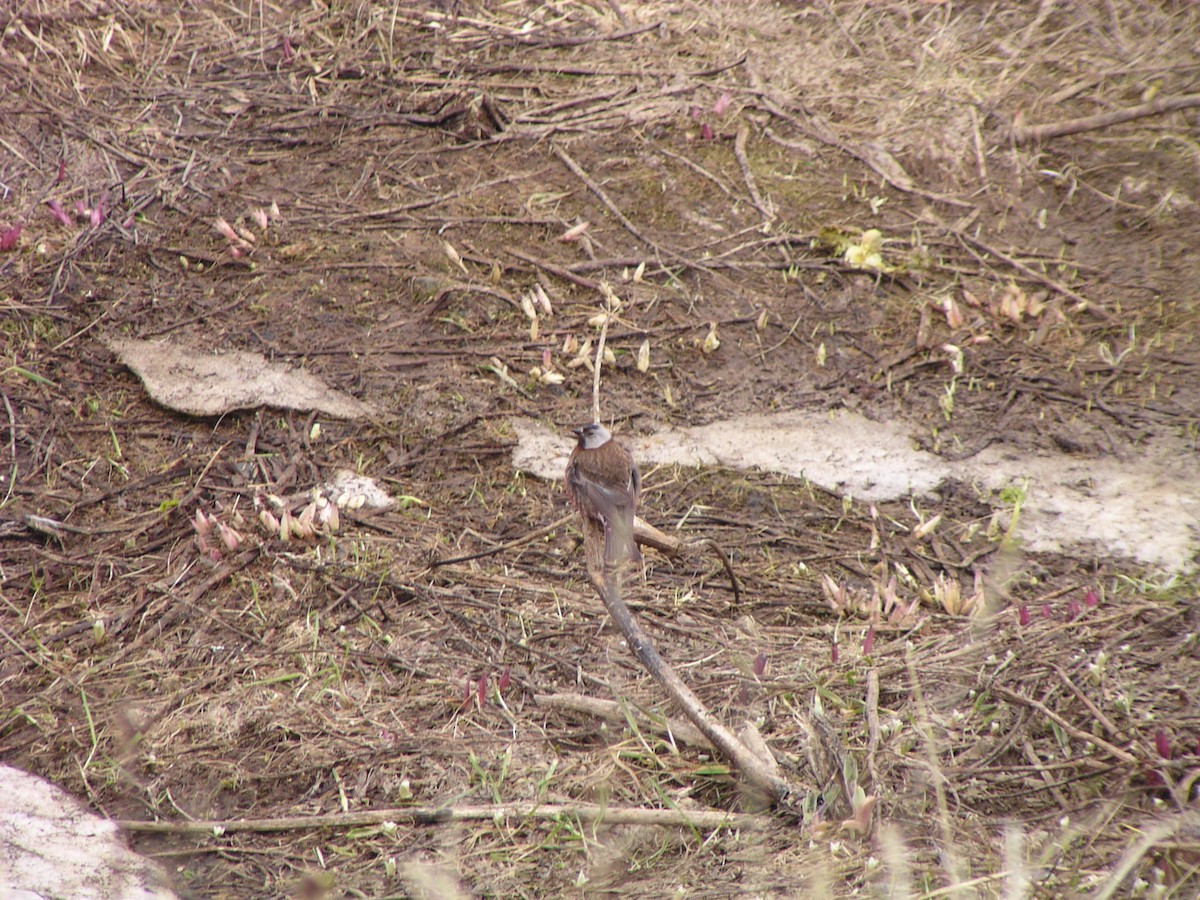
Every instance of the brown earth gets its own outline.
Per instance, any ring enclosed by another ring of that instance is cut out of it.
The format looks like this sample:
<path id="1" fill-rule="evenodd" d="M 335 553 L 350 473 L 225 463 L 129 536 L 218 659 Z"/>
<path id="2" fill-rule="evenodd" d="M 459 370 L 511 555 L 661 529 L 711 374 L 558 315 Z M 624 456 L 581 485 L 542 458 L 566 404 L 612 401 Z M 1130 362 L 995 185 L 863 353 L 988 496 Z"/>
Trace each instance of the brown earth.
<path id="1" fill-rule="evenodd" d="M 919 509 L 942 524 L 924 534 L 909 503 L 869 508 L 774 474 L 661 468 L 645 472 L 644 518 L 685 538 L 713 538 L 734 561 L 739 593 L 711 554 L 648 558 L 647 582 L 629 597 L 645 628 L 713 712 L 735 729 L 753 719 L 796 790 L 785 807 L 718 829 L 700 814 L 740 810 L 738 779 L 710 749 L 664 735 L 642 713 L 678 715 L 625 647 L 588 584 L 561 487 L 513 471 L 511 418 L 523 415 L 566 429 L 590 417 L 592 373 L 572 361 L 596 335 L 607 283 L 621 303 L 606 335 L 616 363 L 603 371 L 602 414 L 627 434 L 757 412 L 845 408 L 913 423 L 928 450 L 963 457 L 992 444 L 1116 456 L 1157 436 L 1200 433 L 1199 8 L 1183 3 L 686 2 L 165 4 L 20 2 L 0 12 L 0 209 L 4 478 L 0 495 L 1 759 L 50 778 L 131 828 L 135 848 L 163 862 L 185 896 L 450 896 L 449 877 L 469 896 L 821 896 L 890 889 L 894 896 L 1122 894 L 1159 884 L 1165 896 L 1195 896 L 1200 878 L 1195 792 L 1200 763 L 1200 648 L 1195 576 L 1153 576 L 1126 560 L 1024 553 L 993 512 L 1020 502 L 951 483 Z M 384 411 L 366 423 L 260 408 L 199 420 L 157 407 L 100 338 L 155 338 L 202 350 L 246 349 L 302 368 Z M 407 501 L 386 514 L 344 513 L 338 533 L 285 542 L 261 528 L 256 506 L 273 494 L 297 514 L 337 469 L 357 469 Z M 883 233 L 882 268 L 849 266 L 842 255 L 870 227 Z M 866 833 L 850 825 L 844 781 L 876 801 Z M 894 577 L 898 600 L 924 605 L 891 619 L 869 610 Z M 237 531 L 236 548 L 197 533 L 198 510 Z M 554 311 L 530 321 L 521 299 L 541 286 Z M 674 810 L 701 825 L 657 825 L 645 810 Z M 619 703 L 607 723 L 570 696 Z M 970 617 L 952 596 L 982 596 Z"/>

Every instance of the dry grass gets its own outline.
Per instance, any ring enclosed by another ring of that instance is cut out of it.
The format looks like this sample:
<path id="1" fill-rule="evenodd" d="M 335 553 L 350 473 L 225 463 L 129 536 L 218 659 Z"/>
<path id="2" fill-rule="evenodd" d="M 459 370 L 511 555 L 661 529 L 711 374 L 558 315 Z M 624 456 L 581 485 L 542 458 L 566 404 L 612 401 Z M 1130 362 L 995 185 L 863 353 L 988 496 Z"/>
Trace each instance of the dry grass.
<path id="1" fill-rule="evenodd" d="M 1196 434 L 1199 419 L 1195 114 L 1185 110 L 1035 147 L 1014 147 L 1007 129 L 1195 91 L 1197 10 L 1188 5 L 718 4 L 209 4 L 178 9 L 98 2 L 24 4 L 8 16 L 0 43 L 1 234 L 21 223 L 17 246 L 0 254 L 6 478 L 0 504 L 1 758 L 51 778 L 115 819 L 227 825 L 221 834 L 141 827 L 134 842 L 197 896 L 422 895 L 560 896 L 594 891 L 660 897 L 847 895 L 869 888 L 900 896 L 1194 895 L 1200 874 L 1197 582 L 1155 578 L 1118 559 L 1032 556 L 988 529 L 994 500 L 952 483 L 922 511 L 944 519 L 929 535 L 906 505 L 869 509 L 789 479 L 719 470 L 647 472 L 646 518 L 714 538 L 734 557 L 745 595 L 737 603 L 712 559 L 653 560 L 634 610 L 695 691 L 731 726 L 754 720 L 799 791 L 790 810 L 713 823 L 742 807 L 725 762 L 661 727 L 671 711 L 604 620 L 568 525 L 500 551 L 565 514 L 558 489 L 511 471 L 507 417 L 521 413 L 564 425 L 586 417 L 591 374 L 567 364 L 594 333 L 606 278 L 625 304 L 606 336 L 617 361 L 606 381 L 605 411 L 640 426 L 788 407 L 849 406 L 917 422 L 929 447 L 957 455 L 1003 440 L 1021 454 L 1052 445 L 1110 454 L 1168 429 Z M 271 352 L 393 410 L 395 419 L 357 428 L 264 410 L 193 422 L 152 407 L 94 336 L 107 331 Z M 302 505 L 314 483 L 349 465 L 415 500 L 312 544 L 283 544 L 256 530 L 251 503 L 266 490 Z M 871 632 L 862 612 L 838 617 L 821 587 L 824 574 L 865 598 L 893 589 L 908 601 L 952 580 L 969 596 L 979 574 L 986 603 L 971 619 L 929 607 Z M 236 258 L 213 222 L 243 223 L 274 201 L 282 219 Z M 851 272 L 832 250 L 879 228 L 889 272 Z M 193 540 L 197 508 L 239 528 L 238 549 L 204 554 Z M 845 826 L 844 781 L 878 799 L 868 834 Z M 519 298 L 539 284 L 554 304 L 534 335 Z M 576 694 L 618 702 L 623 721 L 579 711 Z M 651 809 L 692 816 L 691 828 L 645 818 Z M 548 366 L 566 377 L 559 387 L 526 374 Z M 642 341 L 652 344 L 648 372 L 634 365 Z M 581 241 L 556 239 L 587 220 Z"/>

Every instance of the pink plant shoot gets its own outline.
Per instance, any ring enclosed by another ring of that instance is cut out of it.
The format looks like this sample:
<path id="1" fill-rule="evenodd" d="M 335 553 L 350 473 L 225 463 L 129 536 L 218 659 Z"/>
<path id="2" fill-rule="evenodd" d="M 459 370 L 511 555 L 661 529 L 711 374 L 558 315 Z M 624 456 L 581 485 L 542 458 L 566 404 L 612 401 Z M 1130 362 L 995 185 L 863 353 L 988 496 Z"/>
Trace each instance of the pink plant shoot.
<path id="1" fill-rule="evenodd" d="M 1026 605 L 1021 605 L 1018 610 L 1018 619 L 1019 623 L 1022 627 L 1029 626 L 1031 618 L 1029 610 Z"/>
<path id="2" fill-rule="evenodd" d="M 234 230 L 227 220 L 222 217 L 218 217 L 213 224 L 214 229 L 229 241 L 236 245 L 240 243 L 241 239 Z"/>
<path id="3" fill-rule="evenodd" d="M 718 116 L 723 115 L 728 109 L 732 101 L 731 95 L 727 92 L 722 94 L 714 104 L 711 111 Z"/>
<path id="4" fill-rule="evenodd" d="M 52 216 L 61 224 L 65 226 L 69 226 L 73 223 L 70 217 L 56 200 L 47 201 L 47 206 Z"/>
<path id="5" fill-rule="evenodd" d="M 768 658 L 765 651 L 760 651 L 756 656 L 752 665 L 752 669 L 755 676 L 759 678 L 763 677 L 765 672 Z"/>
<path id="6" fill-rule="evenodd" d="M 16 246 L 19 240 L 23 226 L 17 225 L 0 231 L 0 250 L 5 252 L 13 250 Z"/>
<path id="7" fill-rule="evenodd" d="M 1098 605 L 1099 599 L 1097 594 L 1094 589 L 1089 588 L 1085 595 L 1084 604 L 1087 608 L 1094 608 Z"/>
<path id="8" fill-rule="evenodd" d="M 1158 754 L 1162 759 L 1171 760 L 1171 749 L 1169 736 L 1164 729 L 1159 729 L 1155 734 L 1155 746 Z"/>

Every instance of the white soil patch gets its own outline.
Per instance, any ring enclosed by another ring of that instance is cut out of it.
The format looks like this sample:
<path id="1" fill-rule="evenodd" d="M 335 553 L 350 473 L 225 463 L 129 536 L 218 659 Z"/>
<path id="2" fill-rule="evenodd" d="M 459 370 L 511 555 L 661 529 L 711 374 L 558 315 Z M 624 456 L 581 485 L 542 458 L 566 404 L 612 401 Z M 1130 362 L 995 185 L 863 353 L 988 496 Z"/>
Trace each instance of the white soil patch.
<path id="1" fill-rule="evenodd" d="M 1170 573 L 1193 571 L 1200 546 L 1200 455 L 1180 439 L 1164 436 L 1121 458 L 1092 458 L 1053 453 L 1021 454 L 1009 448 L 991 448 L 963 461 L 950 461 L 915 448 L 910 431 L 898 422 L 875 422 L 845 410 L 826 414 L 795 412 L 739 418 L 692 428 L 670 428 L 628 441 L 644 471 L 659 464 L 757 469 L 805 478 L 824 489 L 867 502 L 930 497 L 949 479 L 975 484 L 982 498 L 994 501 L 999 490 L 1010 485 L 1026 486 L 1016 537 L 1032 552 L 1081 551 L 1128 557 Z M 545 479 L 561 478 L 574 439 L 531 420 L 513 420 L 519 442 L 513 452 L 514 467 Z"/>

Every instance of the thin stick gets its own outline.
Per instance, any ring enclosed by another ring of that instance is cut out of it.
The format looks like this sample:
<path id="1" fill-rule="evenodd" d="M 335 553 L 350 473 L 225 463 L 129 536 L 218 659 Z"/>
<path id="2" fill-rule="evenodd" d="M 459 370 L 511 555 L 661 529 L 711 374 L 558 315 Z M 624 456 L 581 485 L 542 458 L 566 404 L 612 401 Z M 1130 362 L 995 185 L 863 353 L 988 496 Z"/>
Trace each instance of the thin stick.
<path id="1" fill-rule="evenodd" d="M 1014 126 L 1011 133 L 1015 143 L 1026 143 L 1098 129 L 1144 117 L 1200 106 L 1200 94 L 1190 94 L 1176 97 L 1166 97 L 1128 108 L 1059 122 L 1033 126 Z"/>
<path id="2" fill-rule="evenodd" d="M 592 417 L 594 423 L 600 423 L 600 392 L 601 370 L 604 359 L 604 351 L 609 323 L 614 313 L 615 295 L 607 282 L 601 281 L 600 288 L 606 299 L 606 313 L 602 325 L 597 347 L 593 375 Z"/>
<path id="3" fill-rule="evenodd" d="M 1046 286 L 1076 301 L 1082 309 L 1103 321 L 1112 321 L 1112 316 L 1088 299 L 1056 279 L 1034 269 L 1008 254 L 963 231 L 950 227 L 948 231 L 965 244 L 971 244 L 983 252 L 994 256 L 1018 271 Z"/>
<path id="4" fill-rule="evenodd" d="M 1063 730 L 1078 740 L 1091 743 L 1101 748 L 1117 759 L 1124 763 L 1132 765 L 1138 762 L 1137 757 L 1123 749 L 1079 727 L 1068 721 L 1041 702 L 995 684 L 992 689 L 997 694 L 1014 703 L 1028 706 L 1059 725 Z"/>
<path id="5" fill-rule="evenodd" d="M 868 745 L 867 756 L 868 772 L 871 779 L 871 792 L 877 796 L 882 792 L 881 781 L 877 764 L 877 753 L 882 737 L 879 716 L 879 704 L 880 682 L 878 669 L 873 667 L 868 672 L 866 700 L 865 708 L 868 726 Z"/>
<path id="6" fill-rule="evenodd" d="M 122 820 L 117 824 L 126 831 L 149 833 L 217 836 L 234 832 L 254 832 L 263 833 L 320 829 L 366 827 L 391 823 L 440 824 L 467 821 L 486 821 L 500 818 L 521 820 L 528 819 L 552 820 L 564 817 L 610 824 L 635 824 L 708 828 L 747 827 L 759 820 L 749 815 L 709 811 L 629 808 L 584 804 L 503 804 L 454 807 L 415 806 L 339 814 L 252 819 L 200 820 L 177 822 Z"/>
<path id="7" fill-rule="evenodd" d="M 618 18 L 624 28 L 628 29 L 632 27 L 632 22 L 628 16 L 616 0 L 607 0 L 608 6 Z M 661 23 L 654 23 L 656 27 Z"/>
<path id="8" fill-rule="evenodd" d="M 704 269 L 705 265 L 697 260 L 689 260 L 678 252 L 659 244 L 644 233 L 630 220 L 624 214 L 598 183 L 593 180 L 588 174 L 566 151 L 557 145 L 552 145 L 551 150 L 589 189 L 630 233 L 660 254 L 681 263 L 691 269 Z"/>
<path id="9" fill-rule="evenodd" d="M 767 205 L 759 192 L 746 151 L 746 145 L 749 134 L 749 126 L 744 123 L 739 127 L 735 140 L 734 148 L 735 156 L 741 169 L 744 181 L 753 204 L 763 217 L 763 226 L 768 226 L 775 219 L 775 215 Z"/>
<path id="10" fill-rule="evenodd" d="M 567 515 L 546 526 L 515 539 L 478 552 L 435 560 L 429 564 L 429 569 L 435 569 L 440 567 L 484 558 L 516 548 L 532 542 L 560 528 L 574 517 Z"/>
<path id="11" fill-rule="evenodd" d="M 534 694 L 533 701 L 540 706 L 583 713 L 619 725 L 627 724 L 633 711 L 625 704 L 572 693 L 549 695 Z M 689 722 L 651 715 L 638 709 L 639 725 L 643 718 L 650 729 L 655 733 L 668 736 L 672 741 L 690 745 L 708 747 L 708 742 L 704 735 Z"/>
<path id="12" fill-rule="evenodd" d="M 9 476 L 9 485 L 0 507 L 7 505 L 13 494 L 18 475 L 18 462 L 15 437 L 16 429 L 15 414 L 7 393 L 0 394 L 8 415 L 9 427 L 9 442 L 12 464 Z"/>
<path id="13" fill-rule="evenodd" d="M 557 145 L 552 145 L 551 150 L 588 188 L 629 232 L 649 246 L 656 247 L 655 242 L 645 235 L 630 221 L 605 192 L 572 157 L 568 152 Z"/>
<path id="14" fill-rule="evenodd" d="M 788 783 L 776 774 L 768 762 L 757 757 L 705 707 L 703 703 L 659 653 L 649 638 L 640 627 L 620 595 L 617 573 L 603 563 L 604 530 L 584 518 L 585 538 L 585 554 L 588 560 L 589 574 L 606 610 L 618 627 L 636 657 L 716 749 L 740 772 L 751 792 L 745 798 L 754 806 L 785 803 L 793 792 Z"/>

